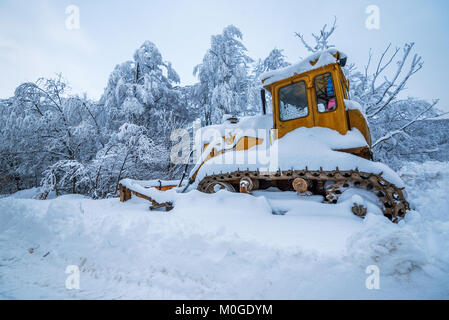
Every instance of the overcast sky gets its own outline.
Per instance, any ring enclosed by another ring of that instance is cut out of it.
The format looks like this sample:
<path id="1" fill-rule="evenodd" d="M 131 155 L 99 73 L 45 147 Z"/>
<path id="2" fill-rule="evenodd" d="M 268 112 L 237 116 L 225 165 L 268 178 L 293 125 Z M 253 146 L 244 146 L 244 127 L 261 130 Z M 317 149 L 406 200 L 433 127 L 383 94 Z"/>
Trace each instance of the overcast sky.
<path id="1" fill-rule="evenodd" d="M 131 58 L 136 48 L 146 40 L 154 42 L 162 53 L 164 59 L 171 62 L 181 78 L 182 84 L 193 84 L 196 80 L 192 74 L 193 67 L 200 62 L 210 44 L 210 36 L 221 32 L 226 25 L 233 24 L 242 30 L 244 43 L 253 59 L 264 58 L 275 47 L 284 49 L 289 62 L 295 62 L 308 54 L 293 33 L 300 32 L 309 37 L 310 33 L 318 31 L 323 24 L 332 22 L 336 15 L 338 28 L 332 40 L 338 48 L 348 54 L 350 61 L 361 67 L 366 63 L 370 47 L 378 54 L 390 43 L 399 46 L 411 41 L 416 42 L 416 51 L 425 59 L 425 66 L 408 85 L 408 95 L 428 99 L 441 98 L 440 107 L 449 111 L 449 0 L 403 0 L 389 1 L 359 0 L 321 1 L 209 0 L 168 1 L 150 0 L 145 1 L 77 0 L 68 1 L 62 0 L 0 0 L 0 97 L 5 98 L 12 95 L 16 86 L 25 81 L 33 81 L 42 76 L 51 76 L 60 71 L 70 83 L 74 93 L 86 92 L 91 98 L 99 98 L 115 65 Z M 368 15 L 365 11 L 368 5 L 377 5 L 380 10 L 380 29 L 370 31 L 364 26 Z M 66 29 L 66 7 L 73 4 L 80 9 L 80 29 Z"/>

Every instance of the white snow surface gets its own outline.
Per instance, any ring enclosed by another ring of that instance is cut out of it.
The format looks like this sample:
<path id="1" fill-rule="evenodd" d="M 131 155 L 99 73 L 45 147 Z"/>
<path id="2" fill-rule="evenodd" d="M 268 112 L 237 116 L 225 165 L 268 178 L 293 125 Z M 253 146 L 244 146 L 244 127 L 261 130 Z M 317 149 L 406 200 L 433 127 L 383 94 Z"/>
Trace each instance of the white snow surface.
<path id="1" fill-rule="evenodd" d="M 266 138 L 266 133 L 270 131 L 273 125 L 273 114 L 267 114 L 265 115 L 246 116 L 239 118 L 238 123 L 231 123 L 226 121 L 221 124 L 211 125 L 200 128 L 197 134 L 201 134 L 200 139 L 202 143 L 210 143 L 219 137 L 227 137 L 231 134 L 237 136 L 234 140 L 234 144 L 238 142 L 239 138 L 246 136 Z"/>
<path id="2" fill-rule="evenodd" d="M 133 188 L 131 187 L 138 186 L 136 185 L 143 187 L 141 188 L 146 188 L 162 186 L 166 186 L 179 185 L 180 180 L 161 180 L 157 179 L 153 180 L 138 180 L 126 179 L 123 179 L 119 182 L 126 187 Z"/>
<path id="3" fill-rule="evenodd" d="M 261 80 L 264 80 L 263 84 L 268 85 L 281 80 L 288 78 L 297 74 L 301 74 L 305 72 L 325 66 L 337 62 L 337 59 L 333 56 L 336 52 L 340 52 L 340 57 L 343 58 L 347 56 L 344 53 L 334 48 L 323 51 L 318 52 L 311 55 L 297 63 L 283 68 L 263 73 L 260 77 Z M 318 60 L 315 65 L 312 66 L 311 61 L 315 61 L 317 58 Z"/>
<path id="4" fill-rule="evenodd" d="M 416 211 L 412 211 L 398 224 L 393 224 L 377 212 L 369 210 L 366 220 L 356 217 L 350 212 L 351 200 L 332 205 L 323 204 L 318 197 L 299 197 L 293 193 L 261 192 L 253 196 L 222 191 L 216 194 L 203 194 L 194 190 L 177 199 L 176 207 L 170 212 L 148 210 L 149 202 L 136 197 L 122 204 L 118 199 L 94 200 L 77 195 L 67 195 L 44 201 L 13 196 L 0 199 L 0 299 L 123 299 L 296 299 L 300 298 L 351 299 L 449 299 L 449 198 L 449 163 L 432 162 L 423 164 L 408 163 L 400 172 Z M 64 286 L 68 276 L 65 272 L 67 265 L 77 265 L 80 269 L 80 289 L 69 290 Z M 365 271 L 369 265 L 378 265 L 380 272 L 380 290 L 368 290 L 364 284 L 368 276 Z"/>

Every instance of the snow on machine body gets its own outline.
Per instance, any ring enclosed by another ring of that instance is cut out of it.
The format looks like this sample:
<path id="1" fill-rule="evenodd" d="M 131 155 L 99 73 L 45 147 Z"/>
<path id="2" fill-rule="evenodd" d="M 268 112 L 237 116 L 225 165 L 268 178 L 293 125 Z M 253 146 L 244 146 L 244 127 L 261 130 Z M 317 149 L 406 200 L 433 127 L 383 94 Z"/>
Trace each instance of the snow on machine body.
<path id="1" fill-rule="evenodd" d="M 301 196 L 320 195 L 329 203 L 336 203 L 346 190 L 359 190 L 381 209 L 384 215 L 396 223 L 410 209 L 403 190 L 403 182 L 394 171 L 384 164 L 372 161 L 371 135 L 360 105 L 348 99 L 349 83 L 346 79 L 341 68 L 346 62 L 346 56 L 338 50 L 330 49 L 314 54 L 297 64 L 281 69 L 264 73 L 261 78 L 263 85 L 261 93 L 264 114 L 259 116 L 225 119 L 224 124 L 205 127 L 200 130 L 202 154 L 189 176 L 188 184 L 182 187 L 180 182 L 176 191 L 183 192 L 192 187 L 209 194 L 224 189 L 233 192 L 249 193 L 274 187 L 282 191 L 295 191 Z M 132 192 L 153 202 L 154 209 L 163 206 L 171 210 L 172 204 L 168 195 L 161 195 L 162 191 L 176 187 L 176 184 L 155 186 L 151 191 L 141 187 L 136 191 L 136 182 L 124 179 L 121 183 L 121 200 L 126 201 Z M 365 216 L 367 209 L 360 197 L 354 198 L 353 213 L 359 216 Z M 271 94 L 273 115 L 266 113 L 266 91 Z"/>

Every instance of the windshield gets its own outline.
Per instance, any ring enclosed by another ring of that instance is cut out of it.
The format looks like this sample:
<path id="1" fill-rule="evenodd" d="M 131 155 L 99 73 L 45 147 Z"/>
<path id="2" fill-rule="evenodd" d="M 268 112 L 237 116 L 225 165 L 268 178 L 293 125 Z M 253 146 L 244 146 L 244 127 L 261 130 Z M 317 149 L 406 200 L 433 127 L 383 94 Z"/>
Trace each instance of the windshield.
<path id="1" fill-rule="evenodd" d="M 296 119 L 304 117 L 308 115 L 308 100 L 307 96 L 306 85 L 304 81 L 300 81 L 283 87 L 279 89 L 279 99 L 280 121 L 286 121 Z"/>

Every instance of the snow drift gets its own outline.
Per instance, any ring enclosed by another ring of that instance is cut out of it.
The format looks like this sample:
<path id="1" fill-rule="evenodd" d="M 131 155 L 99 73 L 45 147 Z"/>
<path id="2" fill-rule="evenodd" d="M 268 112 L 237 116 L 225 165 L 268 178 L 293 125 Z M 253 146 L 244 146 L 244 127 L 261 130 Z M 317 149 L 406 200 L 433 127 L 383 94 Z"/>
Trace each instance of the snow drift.
<path id="1" fill-rule="evenodd" d="M 417 209 L 411 212 L 398 224 L 393 224 L 379 214 L 370 211 L 363 221 L 350 213 L 350 203 L 344 202 L 331 206 L 314 199 L 291 198 L 288 192 L 271 196 L 265 193 L 254 197 L 222 191 L 216 194 L 202 194 L 194 190 L 180 199 L 172 212 L 149 212 L 147 201 L 135 198 L 122 204 L 118 199 L 94 200 L 73 194 L 43 201 L 25 198 L 25 192 L 19 197 L 0 198 L 0 298 L 82 298 L 95 299 L 118 298 L 178 299 L 231 298 L 239 299 L 358 298 L 398 299 L 413 298 L 449 298 L 449 255 L 447 251 L 449 236 L 449 201 L 446 196 L 449 179 L 448 163 L 433 163 L 409 164 L 399 172 Z M 80 290 L 67 290 L 65 285 L 67 265 L 77 265 L 80 269 Z M 380 271 L 380 290 L 368 290 L 365 285 L 366 267 L 372 265 L 378 266 Z"/>

